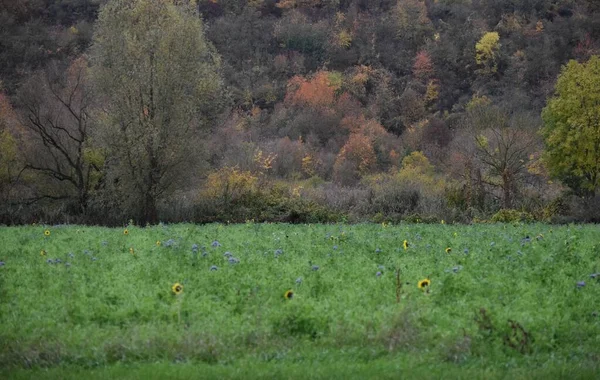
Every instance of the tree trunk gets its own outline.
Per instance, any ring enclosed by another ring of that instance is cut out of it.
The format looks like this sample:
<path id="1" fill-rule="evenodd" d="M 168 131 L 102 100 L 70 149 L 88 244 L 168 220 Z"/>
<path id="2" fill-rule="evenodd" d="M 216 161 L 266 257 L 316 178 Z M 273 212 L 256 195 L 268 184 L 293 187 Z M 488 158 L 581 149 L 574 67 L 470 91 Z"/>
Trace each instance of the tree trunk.
<path id="1" fill-rule="evenodd" d="M 151 192 L 147 192 L 145 196 L 144 204 L 143 217 L 142 224 L 156 224 L 158 221 L 158 216 L 156 204 L 156 200 Z"/>
<path id="2" fill-rule="evenodd" d="M 512 209 L 512 196 L 511 192 L 512 182 L 512 175 L 506 168 L 502 174 L 503 185 L 502 183 L 503 196 L 502 207 L 505 209 Z"/>

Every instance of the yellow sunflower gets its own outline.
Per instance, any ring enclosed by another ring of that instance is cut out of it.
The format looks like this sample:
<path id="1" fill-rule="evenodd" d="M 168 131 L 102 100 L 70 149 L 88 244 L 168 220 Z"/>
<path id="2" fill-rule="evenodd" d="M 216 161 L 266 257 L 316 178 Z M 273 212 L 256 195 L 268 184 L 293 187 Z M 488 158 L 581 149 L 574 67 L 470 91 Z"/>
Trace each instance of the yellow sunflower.
<path id="1" fill-rule="evenodd" d="M 445 250 L 446 253 L 449 253 L 453 250 L 449 247 L 447 247 Z"/>
<path id="2" fill-rule="evenodd" d="M 40 251 L 40 255 L 42 256 L 46 256 L 47 252 L 43 249 Z"/>
<path id="3" fill-rule="evenodd" d="M 51 233 L 50 230 L 46 229 L 44 232 L 45 237 L 46 236 L 50 236 Z"/>
<path id="4" fill-rule="evenodd" d="M 125 229 L 123 233 L 125 234 L 123 235 L 128 235 L 129 233 L 128 229 Z"/>
<path id="5" fill-rule="evenodd" d="M 429 287 L 431 282 L 428 278 L 427 278 L 418 282 L 418 288 L 423 290 Z"/>
<path id="6" fill-rule="evenodd" d="M 284 298 L 289 300 L 293 298 L 294 294 L 292 290 L 287 290 L 284 294 Z"/>
<path id="7" fill-rule="evenodd" d="M 175 283 L 172 287 L 172 292 L 176 295 L 178 295 L 182 293 L 183 291 L 183 286 L 179 283 Z"/>
<path id="8" fill-rule="evenodd" d="M 409 244 L 407 240 L 404 240 L 403 242 L 403 246 L 405 250 L 407 250 L 409 246 Z"/>
<path id="9" fill-rule="evenodd" d="M 161 244 L 160 240 L 157 240 L 156 242 L 156 246 L 158 246 L 158 248 Z"/>

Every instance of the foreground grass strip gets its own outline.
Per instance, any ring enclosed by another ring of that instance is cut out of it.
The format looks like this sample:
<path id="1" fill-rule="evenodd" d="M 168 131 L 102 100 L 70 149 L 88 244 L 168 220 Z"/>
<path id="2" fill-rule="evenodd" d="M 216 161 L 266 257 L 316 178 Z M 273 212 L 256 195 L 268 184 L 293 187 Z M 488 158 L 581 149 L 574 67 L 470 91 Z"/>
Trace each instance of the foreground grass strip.
<path id="1" fill-rule="evenodd" d="M 82 372 L 86 377 L 160 374 L 184 378 L 200 367 L 208 376 L 255 377 L 262 376 L 332 378 L 333 373 L 384 378 L 390 373 L 410 371 L 422 377 L 469 374 L 479 378 L 550 376 L 584 378 L 598 369 L 600 358 L 600 245 L 597 226 L 501 225 L 297 225 L 248 223 L 244 225 L 161 225 L 142 229 L 133 225 L 118 229 L 71 226 L 32 226 L 0 229 L 0 367 L 9 377 L 68 376 Z"/>
<path id="2" fill-rule="evenodd" d="M 75 367 L 29 370 L 19 370 L 4 374 L 3 378 L 16 380 L 37 379 L 87 379 L 91 380 L 120 379 L 213 379 L 219 378 L 238 379 L 388 379 L 409 378 L 432 379 L 513 379 L 517 380 L 570 378 L 574 380 L 597 378 L 597 370 L 589 369 L 557 367 L 543 368 L 534 370 L 519 368 L 508 369 L 488 368 L 460 368 L 442 363 L 435 365 L 412 365 L 404 361 L 377 361 L 370 363 L 336 362 L 332 363 L 244 363 L 238 366 L 211 365 L 203 363 L 189 364 L 158 363 L 131 365 L 116 365 L 93 369 L 84 369 Z"/>

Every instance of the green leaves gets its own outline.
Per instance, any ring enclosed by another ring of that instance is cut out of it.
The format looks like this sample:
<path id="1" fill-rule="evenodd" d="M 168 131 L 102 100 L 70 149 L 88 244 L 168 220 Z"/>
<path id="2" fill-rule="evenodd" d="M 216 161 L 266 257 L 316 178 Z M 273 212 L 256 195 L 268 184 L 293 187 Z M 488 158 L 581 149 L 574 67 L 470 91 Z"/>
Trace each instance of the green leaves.
<path id="1" fill-rule="evenodd" d="M 555 96 L 548 101 L 548 105 L 543 111 L 542 116 L 545 125 L 542 131 L 547 148 L 545 159 L 552 175 L 562 180 L 574 190 L 595 193 L 600 189 L 600 57 L 592 56 L 588 62 L 581 64 L 572 60 L 563 69 L 558 79 L 555 89 Z"/>
<path id="2" fill-rule="evenodd" d="M 181 184 L 185 177 L 193 174 L 200 164 L 201 131 L 208 127 L 220 109 L 223 97 L 221 93 L 222 81 L 219 72 L 220 60 L 213 46 L 205 39 L 203 23 L 192 6 L 174 5 L 171 1 L 140 0 L 112 0 L 104 7 L 99 15 L 92 53 L 92 72 L 97 87 L 106 100 L 106 115 L 101 135 L 108 152 L 119 164 L 112 166 L 109 175 L 119 183 L 116 193 L 121 194 L 121 205 L 132 215 L 139 215 L 143 221 L 156 221 L 156 204 L 160 196 L 166 196 Z"/>

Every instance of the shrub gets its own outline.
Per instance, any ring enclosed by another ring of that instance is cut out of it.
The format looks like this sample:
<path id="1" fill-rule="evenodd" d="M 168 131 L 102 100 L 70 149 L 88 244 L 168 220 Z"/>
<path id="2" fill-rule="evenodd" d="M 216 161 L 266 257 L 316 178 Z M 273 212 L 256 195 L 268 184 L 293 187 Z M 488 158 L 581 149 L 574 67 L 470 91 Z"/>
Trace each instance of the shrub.
<path id="1" fill-rule="evenodd" d="M 530 223 L 536 221 L 533 215 L 527 212 L 510 209 L 502 209 L 492 216 L 491 221 L 498 223 L 508 223 L 521 222 Z"/>

